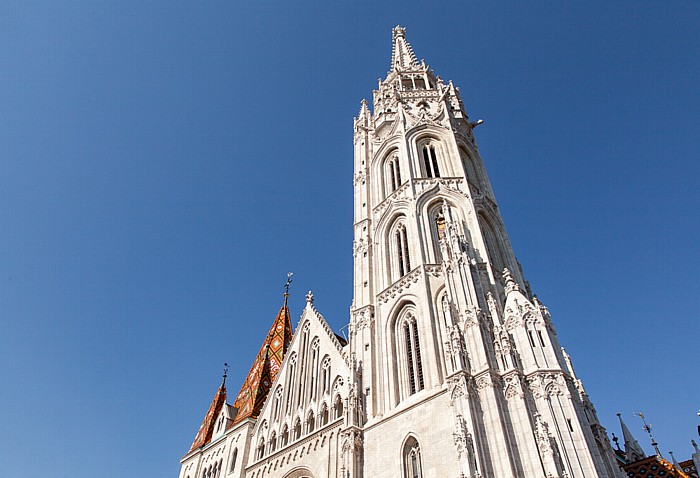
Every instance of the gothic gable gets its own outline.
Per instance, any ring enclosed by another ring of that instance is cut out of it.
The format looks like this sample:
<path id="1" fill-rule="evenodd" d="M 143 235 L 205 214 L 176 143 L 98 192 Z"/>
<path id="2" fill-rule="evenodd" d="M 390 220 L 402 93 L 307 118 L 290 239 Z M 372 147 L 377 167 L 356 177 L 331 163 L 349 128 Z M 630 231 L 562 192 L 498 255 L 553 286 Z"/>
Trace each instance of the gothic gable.
<path id="1" fill-rule="evenodd" d="M 253 464 L 289 448 L 294 448 L 303 441 L 342 420 L 344 404 L 347 397 L 347 383 L 350 370 L 343 354 L 343 342 L 332 331 L 323 317 L 313 306 L 309 298 L 278 374 L 271 386 L 269 395 L 260 413 L 252 434 L 252 444 L 248 463 Z"/>

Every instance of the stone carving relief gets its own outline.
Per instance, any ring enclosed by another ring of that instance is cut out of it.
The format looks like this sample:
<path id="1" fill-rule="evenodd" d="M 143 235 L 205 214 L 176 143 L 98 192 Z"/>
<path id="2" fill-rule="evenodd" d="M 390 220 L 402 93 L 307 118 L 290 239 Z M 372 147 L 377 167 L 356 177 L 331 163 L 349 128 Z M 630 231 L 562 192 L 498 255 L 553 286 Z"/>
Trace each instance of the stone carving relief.
<path id="1" fill-rule="evenodd" d="M 407 274 L 384 291 L 378 295 L 377 300 L 386 304 L 391 299 L 395 297 L 399 294 L 408 289 L 420 279 L 421 271 L 420 267 Z"/>

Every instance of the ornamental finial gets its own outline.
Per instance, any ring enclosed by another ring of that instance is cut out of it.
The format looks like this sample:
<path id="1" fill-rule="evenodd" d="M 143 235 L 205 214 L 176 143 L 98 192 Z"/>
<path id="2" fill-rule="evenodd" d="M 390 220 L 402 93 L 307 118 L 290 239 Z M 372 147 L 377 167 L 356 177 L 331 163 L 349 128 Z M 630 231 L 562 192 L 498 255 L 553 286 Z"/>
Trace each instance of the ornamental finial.
<path id="1" fill-rule="evenodd" d="M 398 25 L 392 29 L 392 39 L 395 40 L 399 37 L 405 38 L 405 35 L 406 29 L 402 27 Z"/>
<path id="2" fill-rule="evenodd" d="M 285 290 L 284 297 L 284 304 L 285 308 L 287 306 L 287 302 L 289 295 L 289 288 L 292 282 L 292 277 L 293 273 L 292 272 L 288 272 L 287 277 L 287 281 L 284 286 Z"/>
<path id="3" fill-rule="evenodd" d="M 308 305 L 313 305 L 314 300 L 314 296 L 312 291 L 310 289 L 309 291 L 306 295 L 306 301 Z"/>
<path id="4" fill-rule="evenodd" d="M 510 292 L 515 290 L 519 290 L 519 287 L 508 268 L 505 268 L 502 273 L 505 289 L 506 295 Z"/>

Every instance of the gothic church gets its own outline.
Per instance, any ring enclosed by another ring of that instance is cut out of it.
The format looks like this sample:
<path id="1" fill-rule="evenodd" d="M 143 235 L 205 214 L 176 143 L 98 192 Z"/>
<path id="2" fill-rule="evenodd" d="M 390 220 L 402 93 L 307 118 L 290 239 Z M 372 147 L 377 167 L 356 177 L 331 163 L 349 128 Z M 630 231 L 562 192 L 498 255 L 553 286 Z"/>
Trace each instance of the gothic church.
<path id="1" fill-rule="evenodd" d="M 373 93 L 372 110 L 364 100 L 354 124 L 354 297 L 350 312 L 349 342 L 335 335 L 308 295 L 298 326 L 294 332 L 285 300 L 233 404 L 228 403 L 225 380 L 217 391 L 194 442 L 182 461 L 180 478 L 302 477 L 371 478 L 607 478 L 622 477 L 606 434 L 566 352 L 561 348 L 548 310 L 533 296 L 511 246 L 472 131 L 478 122 L 471 123 L 457 87 L 443 81 L 422 61 L 418 61 L 405 36 L 405 29 L 393 28 L 390 72 Z"/>

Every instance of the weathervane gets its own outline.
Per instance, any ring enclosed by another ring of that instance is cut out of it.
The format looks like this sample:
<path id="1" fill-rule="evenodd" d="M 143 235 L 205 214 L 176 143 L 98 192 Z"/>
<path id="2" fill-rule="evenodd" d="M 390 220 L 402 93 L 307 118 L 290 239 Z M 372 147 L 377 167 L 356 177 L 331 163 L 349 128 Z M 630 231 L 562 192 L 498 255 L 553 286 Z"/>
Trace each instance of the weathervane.
<path id="1" fill-rule="evenodd" d="M 228 363 L 225 362 L 223 371 L 224 369 L 222 384 L 222 388 L 225 384 L 225 383 L 229 369 L 229 367 Z"/>
<path id="2" fill-rule="evenodd" d="M 640 417 L 643 421 L 644 425 L 643 428 L 649 435 L 651 440 L 651 444 L 654 448 L 656 452 L 657 456 L 662 457 L 658 447 L 658 444 L 654 439 L 652 432 L 651 424 L 647 424 L 644 414 L 640 412 L 636 413 L 636 415 Z"/>
<path id="3" fill-rule="evenodd" d="M 287 281 L 284 286 L 285 290 L 284 297 L 284 305 L 286 308 L 287 304 L 287 300 L 289 296 L 289 288 L 292 282 L 292 277 L 293 273 L 288 271 L 287 276 Z"/>

